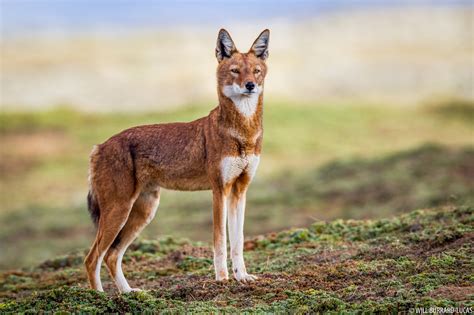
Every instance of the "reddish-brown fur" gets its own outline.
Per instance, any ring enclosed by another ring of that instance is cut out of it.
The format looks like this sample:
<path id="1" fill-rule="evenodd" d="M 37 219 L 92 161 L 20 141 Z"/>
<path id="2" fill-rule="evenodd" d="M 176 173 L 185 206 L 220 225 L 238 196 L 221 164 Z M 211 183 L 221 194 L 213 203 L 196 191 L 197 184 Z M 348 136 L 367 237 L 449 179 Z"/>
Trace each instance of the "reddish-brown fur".
<path id="1" fill-rule="evenodd" d="M 85 261 L 89 281 L 92 288 L 101 290 L 100 280 L 95 273 L 103 255 L 112 277 L 116 278 L 117 264 L 121 263 L 119 252 L 124 251 L 152 218 L 158 203 L 160 188 L 189 191 L 213 189 L 214 244 L 215 248 L 222 245 L 222 236 L 225 232 L 224 200 L 228 195 L 233 206 L 247 189 L 251 179 L 245 170 L 237 178 L 224 184 L 220 166 L 223 157 L 257 155 L 261 152 L 263 129 L 262 123 L 263 105 L 263 93 L 259 95 L 257 109 L 251 117 L 246 117 L 239 112 L 231 99 L 225 96 L 222 91 L 223 86 L 235 83 L 242 87 L 247 82 L 254 82 L 262 87 L 267 70 L 264 58 L 258 57 L 252 49 L 247 53 L 240 53 L 234 48 L 229 56 L 222 56 L 217 52 L 219 61 L 217 72 L 219 106 L 212 110 L 208 116 L 186 123 L 174 123 L 139 126 L 124 131 L 112 137 L 102 144 L 95 147 L 90 158 L 90 168 L 91 202 L 96 208 L 98 219 L 98 228 L 96 238 Z M 229 69 L 237 65 L 240 71 L 238 78 Z M 220 274 L 220 279 L 226 278 L 226 274 Z M 129 289 L 119 287 L 123 292 Z M 262 70 L 257 74 L 256 67 Z"/>

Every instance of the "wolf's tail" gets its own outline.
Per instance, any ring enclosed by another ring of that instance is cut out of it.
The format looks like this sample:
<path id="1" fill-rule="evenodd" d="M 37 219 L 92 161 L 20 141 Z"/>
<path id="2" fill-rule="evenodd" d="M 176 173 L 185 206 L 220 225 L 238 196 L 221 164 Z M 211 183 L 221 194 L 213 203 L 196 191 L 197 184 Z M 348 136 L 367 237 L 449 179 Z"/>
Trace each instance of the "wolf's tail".
<path id="1" fill-rule="evenodd" d="M 89 191 L 87 196 L 87 200 L 88 208 L 91 218 L 95 226 L 97 227 L 99 222 L 100 214 L 100 208 L 94 190 L 93 178 L 94 172 L 93 168 L 99 149 L 99 145 L 94 145 L 94 146 L 90 154 L 90 163 L 88 180 L 89 184 Z"/>
<path id="2" fill-rule="evenodd" d="M 100 216 L 100 210 L 99 205 L 92 191 L 90 189 L 87 196 L 87 200 L 88 208 L 92 221 L 97 228 L 99 220 Z"/>

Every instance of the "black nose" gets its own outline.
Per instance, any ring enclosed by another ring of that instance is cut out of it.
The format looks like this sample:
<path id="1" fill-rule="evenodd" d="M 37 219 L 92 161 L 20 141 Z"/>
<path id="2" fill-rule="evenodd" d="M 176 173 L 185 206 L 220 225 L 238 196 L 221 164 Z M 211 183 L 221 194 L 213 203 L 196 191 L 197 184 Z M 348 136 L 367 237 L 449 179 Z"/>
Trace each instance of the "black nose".
<path id="1" fill-rule="evenodd" d="M 255 83 L 251 82 L 247 82 L 245 85 L 245 86 L 248 91 L 252 91 L 255 87 Z"/>

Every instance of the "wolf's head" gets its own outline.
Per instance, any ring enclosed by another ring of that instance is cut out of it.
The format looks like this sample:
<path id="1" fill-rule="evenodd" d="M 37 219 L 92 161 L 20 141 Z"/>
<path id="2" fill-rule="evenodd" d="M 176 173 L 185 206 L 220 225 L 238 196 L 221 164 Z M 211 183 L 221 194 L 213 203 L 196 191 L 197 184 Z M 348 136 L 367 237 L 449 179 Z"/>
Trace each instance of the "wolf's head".
<path id="1" fill-rule="evenodd" d="M 221 29 L 218 35 L 216 49 L 216 57 L 219 63 L 217 69 L 217 74 L 218 88 L 223 95 L 233 100 L 247 98 L 256 100 L 263 90 L 264 81 L 267 71 L 267 67 L 265 62 L 269 55 L 268 51 L 269 37 L 270 33 L 268 29 L 264 30 L 256 39 L 247 53 L 242 53 L 238 51 L 229 33 L 225 30 Z"/>

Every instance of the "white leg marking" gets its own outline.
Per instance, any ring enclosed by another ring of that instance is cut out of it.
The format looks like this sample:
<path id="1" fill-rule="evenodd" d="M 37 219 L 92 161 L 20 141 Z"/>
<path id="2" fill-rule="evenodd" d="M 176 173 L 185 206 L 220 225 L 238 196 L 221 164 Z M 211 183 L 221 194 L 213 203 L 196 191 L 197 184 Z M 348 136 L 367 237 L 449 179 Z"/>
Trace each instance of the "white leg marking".
<path id="1" fill-rule="evenodd" d="M 249 274 L 248 275 L 244 261 L 243 255 L 244 233 L 243 234 L 245 212 L 246 196 L 246 192 L 243 192 L 238 201 L 234 209 L 229 209 L 229 234 L 231 250 L 232 268 L 234 277 L 237 281 L 244 282 L 253 281 L 257 279 L 257 277 Z"/>
<path id="2" fill-rule="evenodd" d="M 124 246 L 120 251 L 118 255 L 115 268 L 116 268 L 115 275 L 115 279 L 116 285 L 119 291 L 123 293 L 127 293 L 131 291 L 133 291 L 132 290 L 127 281 L 123 273 L 122 266 L 122 262 L 123 256 L 128 246 Z"/>
<path id="3" fill-rule="evenodd" d="M 123 272 L 122 268 L 122 264 L 123 256 L 127 249 L 133 241 L 138 235 L 151 221 L 154 217 L 158 208 L 160 199 L 158 196 L 153 206 L 152 210 L 150 214 L 147 218 L 145 222 L 141 227 L 130 239 L 121 249 L 118 255 L 115 268 L 115 282 L 118 289 L 121 293 L 128 293 L 132 291 L 142 291 L 137 288 L 131 288 L 126 279 Z"/>
<path id="4" fill-rule="evenodd" d="M 214 249 L 214 260 L 215 276 L 217 281 L 228 280 L 227 259 L 227 246 L 226 231 L 227 209 L 227 197 L 222 197 L 224 198 L 222 208 L 223 213 L 223 217 L 221 223 L 221 229 L 222 233 L 219 237 L 220 241 Z"/>
<path id="5" fill-rule="evenodd" d="M 102 292 L 104 291 L 102 286 L 100 274 L 102 262 L 104 257 L 106 253 L 105 252 L 98 258 L 94 274 L 95 280 L 95 284 L 96 282 L 97 286 L 96 290 Z"/>
<path id="6" fill-rule="evenodd" d="M 223 94 L 232 100 L 237 109 L 244 117 L 249 118 L 253 116 L 256 110 L 258 102 L 259 96 L 263 90 L 263 87 L 256 85 L 254 93 L 250 94 L 246 94 L 246 88 L 241 88 L 238 84 L 234 83 L 231 85 L 227 85 L 222 88 Z"/>
<path id="7" fill-rule="evenodd" d="M 247 273 L 243 257 L 243 247 L 244 237 L 243 233 L 245 209 L 246 197 L 245 191 L 235 205 L 235 209 L 231 209 L 230 198 L 225 196 L 224 205 L 224 223 L 227 212 L 229 217 L 229 235 L 231 247 L 231 255 L 234 277 L 239 281 L 247 282 L 255 280 L 256 277 Z M 248 176 L 252 179 L 256 172 L 259 163 L 260 157 L 256 155 L 249 155 L 245 157 L 225 157 L 221 162 L 221 173 L 223 182 L 227 184 L 242 174 L 242 172 L 247 172 Z M 219 244 L 219 248 L 215 248 L 214 259 L 216 271 L 216 279 L 220 281 L 220 272 L 227 277 L 226 256 L 226 238 L 225 234 L 220 238 L 224 240 L 223 244 Z M 224 229 L 225 232 L 225 224 Z"/>

